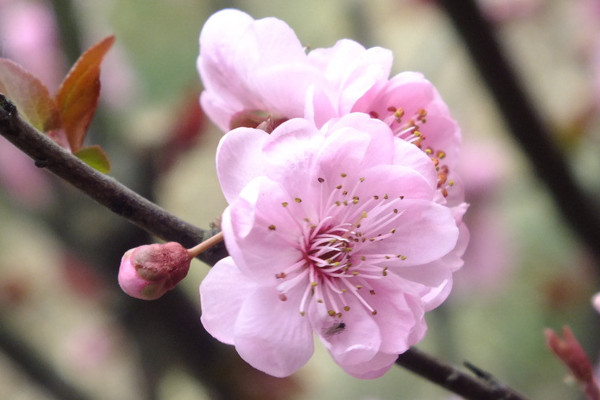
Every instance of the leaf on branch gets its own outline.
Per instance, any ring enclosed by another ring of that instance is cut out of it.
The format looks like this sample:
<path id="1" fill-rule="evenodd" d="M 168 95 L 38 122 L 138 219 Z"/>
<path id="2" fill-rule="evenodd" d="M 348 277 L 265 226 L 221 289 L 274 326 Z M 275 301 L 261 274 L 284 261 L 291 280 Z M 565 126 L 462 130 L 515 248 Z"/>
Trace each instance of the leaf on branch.
<path id="1" fill-rule="evenodd" d="M 36 77 L 11 60 L 0 58 L 0 92 L 4 94 L 8 99 L 15 104 L 20 115 L 28 122 L 37 129 L 44 132 L 56 129 L 60 127 L 60 115 L 55 101 L 50 95 L 46 86 Z"/>
<path id="2" fill-rule="evenodd" d="M 111 168 L 109 160 L 106 154 L 102 148 L 98 145 L 93 145 L 81 149 L 73 154 L 91 167 L 102 173 L 109 173 Z"/>
<path id="3" fill-rule="evenodd" d="M 97 106 L 100 90 L 100 65 L 106 53 L 114 42 L 115 38 L 111 35 L 102 40 L 82 54 L 63 81 L 56 96 L 56 100 L 62 120 L 62 124 L 65 131 L 72 151 L 76 154 L 81 149 L 87 130 Z"/>

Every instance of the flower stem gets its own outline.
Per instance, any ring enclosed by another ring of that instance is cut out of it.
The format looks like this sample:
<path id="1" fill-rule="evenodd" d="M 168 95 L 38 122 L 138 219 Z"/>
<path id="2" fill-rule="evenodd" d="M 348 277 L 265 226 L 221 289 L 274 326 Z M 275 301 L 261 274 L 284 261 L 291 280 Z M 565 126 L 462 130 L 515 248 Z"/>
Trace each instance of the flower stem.
<path id="1" fill-rule="evenodd" d="M 192 248 L 188 249 L 187 250 L 189 257 L 192 258 L 196 257 L 200 254 L 214 246 L 224 240 L 222 231 L 218 233 L 197 245 Z"/>

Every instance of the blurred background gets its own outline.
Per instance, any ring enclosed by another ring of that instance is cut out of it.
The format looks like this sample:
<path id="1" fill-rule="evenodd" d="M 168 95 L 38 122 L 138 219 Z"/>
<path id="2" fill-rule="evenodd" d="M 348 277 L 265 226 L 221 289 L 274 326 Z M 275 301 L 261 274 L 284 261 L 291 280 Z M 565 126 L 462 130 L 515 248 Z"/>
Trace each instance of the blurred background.
<path id="1" fill-rule="evenodd" d="M 600 320 L 590 304 L 590 297 L 599 290 L 598 266 L 566 223 L 503 120 L 449 20 L 435 2 L 412 0 L 342 0 L 266 1 L 136 0 L 70 1 L 0 0 L 0 56 L 15 60 L 37 76 L 55 93 L 65 73 L 82 51 L 109 34 L 117 37 L 102 66 L 101 103 L 88 136 L 88 142 L 102 145 L 112 161 L 112 176 L 185 220 L 207 229 L 226 207 L 214 170 L 214 152 L 221 134 L 203 115 L 197 106 L 201 85 L 195 66 L 199 33 L 207 17 L 220 8 L 237 7 L 257 17 L 275 16 L 287 22 L 308 47 L 330 47 L 340 38 L 353 38 L 367 47 L 381 46 L 394 51 L 394 73 L 407 70 L 420 71 L 438 88 L 463 130 L 462 175 L 471 207 L 466 218 L 472 236 L 463 269 L 456 274 L 455 289 L 446 303 L 428 315 L 429 334 L 418 347 L 458 366 L 467 360 L 533 399 L 582 399 L 581 391 L 545 346 L 542 329 L 570 326 L 595 363 L 600 349 Z M 122 294 L 116 280 L 120 258 L 125 250 L 155 240 L 41 169 L 0 136 L 0 399 L 9 399 L 311 399 L 454 399 L 453 395 L 396 366 L 380 380 L 362 381 L 346 376 L 319 344 L 312 360 L 290 379 L 270 378 L 244 364 L 231 349 L 212 340 L 199 325 L 198 284 L 210 268 L 197 260 L 179 289 L 154 302 L 139 301 Z M 573 170 L 580 186 L 595 199 L 600 195 L 600 0 L 479 0 L 479 6 L 499 37 L 506 53 Z"/>

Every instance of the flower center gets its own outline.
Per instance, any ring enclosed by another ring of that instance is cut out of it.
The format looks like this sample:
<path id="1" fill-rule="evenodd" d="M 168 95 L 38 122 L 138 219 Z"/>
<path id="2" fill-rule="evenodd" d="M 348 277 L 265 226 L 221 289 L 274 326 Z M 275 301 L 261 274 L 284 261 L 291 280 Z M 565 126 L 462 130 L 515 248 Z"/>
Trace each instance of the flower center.
<path id="1" fill-rule="evenodd" d="M 412 117 L 406 118 L 404 109 L 391 106 L 386 109 L 386 115 L 381 115 L 373 110 L 368 114 L 373 118 L 379 119 L 389 125 L 395 136 L 408 142 L 412 143 L 425 152 L 430 157 L 436 168 L 438 175 L 437 186 L 444 198 L 448 196 L 448 189 L 454 185 L 453 180 L 448 180 L 448 176 L 450 171 L 448 166 L 442 163 L 447 153 L 441 149 L 436 150 L 428 146 L 424 143 L 426 136 L 422 133 L 421 128 L 427 121 L 427 111 L 422 108 L 418 109 Z"/>
<path id="2" fill-rule="evenodd" d="M 365 179 L 360 177 L 350 189 L 345 191 L 345 184 L 337 185 L 324 204 L 319 223 L 314 225 L 307 217 L 301 220 L 303 231 L 298 248 L 302 255 L 301 259 L 275 276 L 282 281 L 278 286 L 281 301 L 287 300 L 286 294 L 291 288 L 305 285 L 299 307 L 300 314 L 304 316 L 311 301 L 323 304 L 331 317 L 340 318 L 342 313 L 350 310 L 349 299 L 354 298 L 374 316 L 377 312 L 367 298 L 376 295 L 372 282 L 387 276 L 387 264 L 393 259 L 403 260 L 407 258 L 398 254 L 374 254 L 368 249 L 373 243 L 385 240 L 394 240 L 395 228 L 389 228 L 402 213 L 398 210 L 402 197 L 393 198 L 385 194 L 372 196 L 362 201 L 356 194 L 358 187 Z M 293 202 L 284 202 L 282 206 L 297 217 L 297 212 L 302 212 L 302 201 L 298 198 Z M 325 179 L 319 178 L 319 182 L 323 185 Z M 347 174 L 340 174 L 344 179 Z"/>

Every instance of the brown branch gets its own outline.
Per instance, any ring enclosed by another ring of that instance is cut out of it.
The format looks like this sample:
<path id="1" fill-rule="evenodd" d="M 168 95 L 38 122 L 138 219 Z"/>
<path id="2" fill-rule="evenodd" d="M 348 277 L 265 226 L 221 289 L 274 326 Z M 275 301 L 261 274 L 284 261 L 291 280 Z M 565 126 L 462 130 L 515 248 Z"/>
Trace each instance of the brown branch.
<path id="1" fill-rule="evenodd" d="M 206 236 L 210 236 L 206 232 L 180 219 L 121 184 L 114 179 L 95 170 L 61 147 L 20 118 L 16 109 L 13 104 L 0 94 L 0 133 L 16 146 L 33 159 L 36 166 L 46 169 L 68 182 L 105 207 L 143 229 L 164 240 L 178 242 L 187 247 L 191 247 L 204 240 Z M 212 265 L 225 256 L 223 245 L 200 255 L 200 259 Z"/>
<path id="2" fill-rule="evenodd" d="M 465 363 L 469 368 L 476 373 L 478 379 L 419 350 L 413 347 L 398 357 L 396 364 L 403 367 L 420 376 L 442 387 L 467 399 L 476 400 L 527 400 L 527 398 L 519 394 L 512 389 L 496 382 L 491 375 L 469 364 Z"/>

